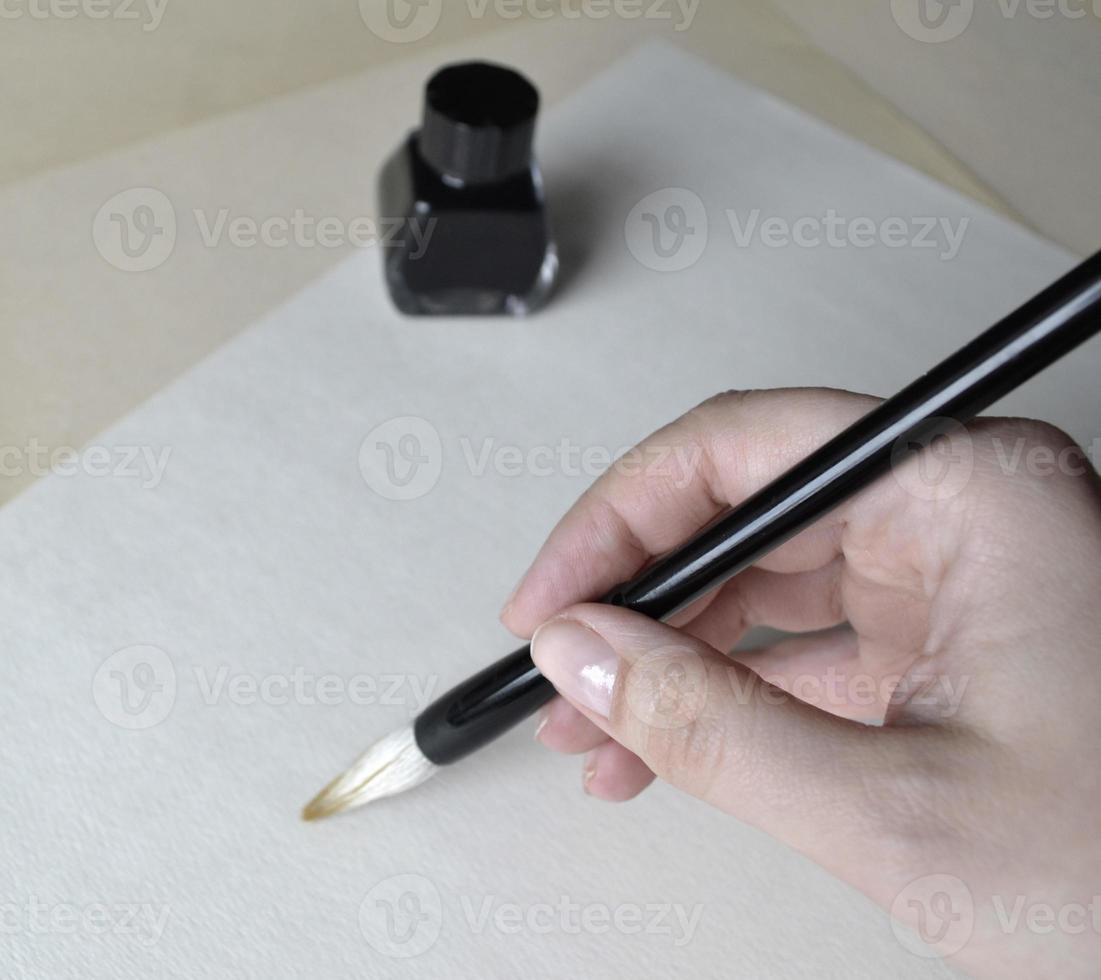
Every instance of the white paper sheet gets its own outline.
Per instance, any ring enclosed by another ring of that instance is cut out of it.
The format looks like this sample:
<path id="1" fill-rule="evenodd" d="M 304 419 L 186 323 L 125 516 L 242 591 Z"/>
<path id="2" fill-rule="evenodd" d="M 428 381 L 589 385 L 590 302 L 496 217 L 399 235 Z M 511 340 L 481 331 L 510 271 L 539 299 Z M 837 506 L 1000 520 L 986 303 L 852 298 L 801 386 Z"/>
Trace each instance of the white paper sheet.
<path id="1" fill-rule="evenodd" d="M 0 903 L 4 976 L 53 978 L 258 977 L 928 977 L 948 972 L 902 948 L 881 912 L 808 862 L 706 807 L 659 786 L 627 806 L 602 805 L 581 795 L 576 761 L 553 757 L 519 731 L 411 794 L 321 825 L 301 824 L 299 806 L 364 745 L 414 715 L 426 698 L 515 646 L 495 620 L 498 605 L 555 519 L 613 453 L 720 388 L 820 383 L 889 393 L 1071 265 L 1073 257 L 669 47 L 650 47 L 619 63 L 544 121 L 541 150 L 568 272 L 554 305 L 532 320 L 402 320 L 383 297 L 375 253 L 357 255 L 98 439 L 69 476 L 52 475 L 0 512 L 0 713 L 4 726 Z M 738 245 L 724 211 L 735 208 L 739 221 L 825 216 L 831 207 L 841 218 L 970 220 L 957 256 L 943 261 L 938 248 Z M 1049 417 L 1086 442 L 1100 430 L 1095 387 L 1101 352 L 1095 343 L 1007 400 L 1006 409 Z M 705 206 L 709 242 L 693 265 L 671 273 L 646 267 L 666 261 L 646 249 L 647 222 L 680 202 L 697 236 L 703 224 L 691 197 L 662 195 L 629 218 L 641 199 L 670 187 L 689 189 Z M 385 482 L 381 442 L 392 445 L 400 479 L 409 455 L 429 457 L 404 487 Z"/>

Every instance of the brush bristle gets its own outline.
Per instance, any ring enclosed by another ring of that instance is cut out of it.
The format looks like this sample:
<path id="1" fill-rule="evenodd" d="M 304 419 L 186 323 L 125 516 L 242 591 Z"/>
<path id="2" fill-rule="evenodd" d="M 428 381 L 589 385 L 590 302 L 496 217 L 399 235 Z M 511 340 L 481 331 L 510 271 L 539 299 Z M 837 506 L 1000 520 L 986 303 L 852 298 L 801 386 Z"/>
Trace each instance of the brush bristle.
<path id="1" fill-rule="evenodd" d="M 412 726 L 391 733 L 378 742 L 357 759 L 349 769 L 326 786 L 303 810 L 302 817 L 308 821 L 318 820 L 358 807 L 375 800 L 403 792 L 416 786 L 430 778 L 438 767 L 423 755 L 416 743 Z"/>

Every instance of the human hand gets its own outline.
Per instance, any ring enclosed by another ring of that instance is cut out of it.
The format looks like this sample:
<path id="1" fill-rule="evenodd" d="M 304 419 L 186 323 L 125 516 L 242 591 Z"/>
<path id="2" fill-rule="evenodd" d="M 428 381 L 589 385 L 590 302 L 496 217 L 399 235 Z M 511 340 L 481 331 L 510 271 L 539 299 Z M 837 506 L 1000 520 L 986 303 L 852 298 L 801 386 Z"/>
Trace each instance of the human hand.
<path id="1" fill-rule="evenodd" d="M 501 615 L 518 636 L 533 636 L 533 659 L 561 694 L 543 713 L 538 738 L 552 750 L 586 754 L 584 780 L 588 793 L 621 801 L 640 793 L 655 775 L 786 842 L 858 888 L 918 933 L 953 964 L 981 977 L 1096 976 L 1101 966 L 1101 773 L 1094 755 L 1101 746 L 1101 490 L 1084 453 L 1059 431 L 1037 422 L 983 419 L 951 435 L 947 453 L 915 457 L 666 625 L 623 609 L 583 602 L 634 576 L 646 562 L 683 542 L 725 507 L 739 502 L 875 406 L 877 400 L 834 390 L 792 390 L 726 394 L 710 400 L 641 443 L 633 466 L 616 465 L 587 491 L 555 528 Z M 800 634 L 758 652 L 728 654 L 748 628 L 761 624 Z"/>

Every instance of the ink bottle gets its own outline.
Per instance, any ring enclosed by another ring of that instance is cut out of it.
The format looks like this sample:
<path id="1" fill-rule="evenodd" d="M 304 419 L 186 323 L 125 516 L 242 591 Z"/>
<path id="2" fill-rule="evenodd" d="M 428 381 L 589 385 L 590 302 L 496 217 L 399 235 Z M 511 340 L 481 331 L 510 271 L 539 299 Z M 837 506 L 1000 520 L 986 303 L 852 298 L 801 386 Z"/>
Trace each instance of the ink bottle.
<path id="1" fill-rule="evenodd" d="M 547 220 L 541 175 L 531 151 L 540 96 L 525 77 L 504 66 L 468 61 L 443 67 L 427 82 L 422 123 L 384 164 L 378 182 L 379 214 L 389 231 L 382 244 L 385 281 L 393 302 L 403 313 L 425 315 L 474 314 L 526 314 L 546 301 L 556 277 L 558 263 Z"/>

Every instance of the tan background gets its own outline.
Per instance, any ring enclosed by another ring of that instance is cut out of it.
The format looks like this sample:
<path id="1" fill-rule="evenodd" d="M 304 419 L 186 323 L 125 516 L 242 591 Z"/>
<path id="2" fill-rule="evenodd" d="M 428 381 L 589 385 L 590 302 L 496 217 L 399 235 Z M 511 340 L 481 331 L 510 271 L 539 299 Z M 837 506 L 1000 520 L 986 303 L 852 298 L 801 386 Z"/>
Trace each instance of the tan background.
<path id="1" fill-rule="evenodd" d="M 259 218 L 300 208 L 313 215 L 369 215 L 371 174 L 398 134 L 415 120 L 421 80 L 443 59 L 481 55 L 515 63 L 534 77 L 551 105 L 628 48 L 652 36 L 670 40 L 795 103 L 845 131 L 989 204 L 1082 255 L 1101 243 L 1101 195 L 1096 184 L 1101 140 L 1101 25 L 1088 0 L 1065 0 L 1052 17 L 1025 0 L 977 0 L 971 21 L 958 37 L 937 44 L 914 39 L 901 28 L 888 0 L 835 0 L 831 2 L 702 0 L 684 31 L 674 0 L 661 4 L 673 20 L 595 16 L 578 1 L 534 0 L 527 4 L 500 0 L 479 17 L 477 0 L 445 0 L 438 27 L 415 43 L 391 43 L 367 29 L 382 0 L 325 0 L 302 4 L 248 0 L 166 0 L 156 25 L 145 0 L 123 9 L 124 0 L 102 0 L 110 16 L 94 20 L 76 0 L 8 0 L 0 32 L 0 132 L 6 133 L 0 175 L 0 447 L 77 447 L 340 258 L 340 250 L 214 249 L 182 237 L 168 263 L 148 273 L 127 273 L 111 267 L 95 249 L 90 228 L 99 205 L 127 187 L 156 187 L 181 211 L 222 207 Z M 9 498 L 36 476 L 25 470 L 0 477 L 0 501 Z"/>

